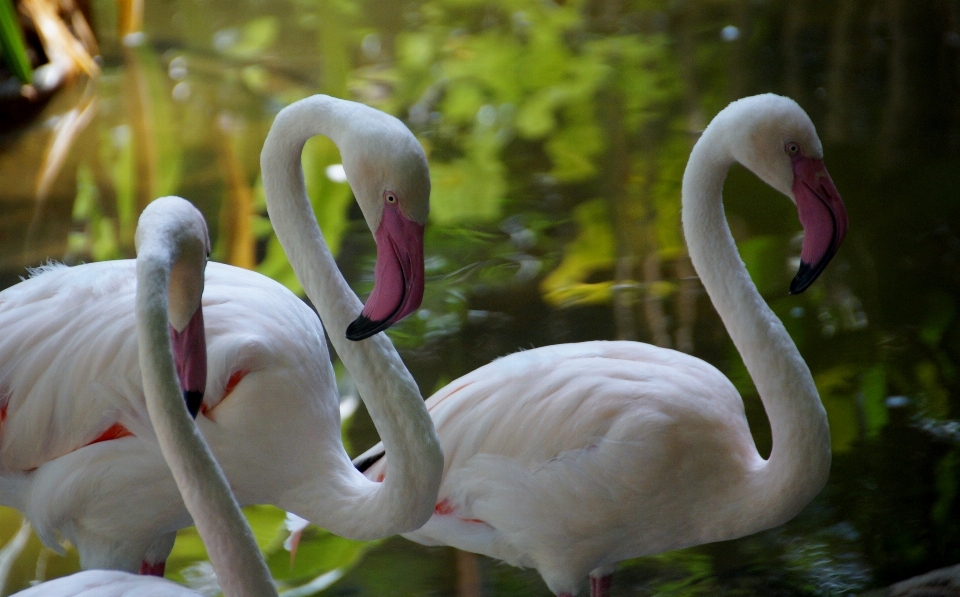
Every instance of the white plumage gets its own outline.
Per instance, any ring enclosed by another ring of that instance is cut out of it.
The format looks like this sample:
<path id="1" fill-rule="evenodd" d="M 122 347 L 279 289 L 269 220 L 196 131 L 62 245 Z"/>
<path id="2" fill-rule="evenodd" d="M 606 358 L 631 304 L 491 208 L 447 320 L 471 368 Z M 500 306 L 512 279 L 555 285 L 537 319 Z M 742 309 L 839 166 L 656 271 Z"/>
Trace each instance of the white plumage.
<path id="1" fill-rule="evenodd" d="M 53 268 L 0 294 L 0 387 L 4 388 L 6 415 L 0 433 L 0 502 L 23 511 L 47 545 L 57 546 L 57 531 L 77 547 L 84 567 L 139 571 L 142 561 L 161 562 L 172 545 L 174 531 L 191 523 L 159 449 L 146 410 L 138 361 L 136 325 L 133 308 L 136 285 L 135 260 Z M 280 285 L 258 274 L 213 262 L 207 266 L 203 302 L 209 362 L 203 414 L 196 419 L 243 503 L 267 502 L 302 479 L 302 467 L 339 443 L 339 416 L 334 379 L 320 321 L 304 303 Z M 87 445 L 117 423 L 134 435 Z M 231 374 L 248 372 L 221 405 Z M 266 458 L 270 465 L 257 470 Z"/>
<path id="2" fill-rule="evenodd" d="M 771 422 L 774 449 L 766 461 L 758 454 L 745 417 L 742 400 L 730 381 L 708 363 L 681 353 L 634 342 L 596 342 L 546 347 L 506 356 L 449 384 L 426 402 L 445 449 L 444 477 L 433 517 L 421 528 L 404 536 L 427 545 L 444 544 L 498 558 L 514 565 L 536 568 L 554 593 L 576 595 L 589 577 L 592 596 L 607 595 L 614 566 L 621 560 L 749 534 L 787 522 L 818 493 L 826 481 L 831 460 L 827 420 L 809 370 L 783 326 L 757 292 L 738 255 L 723 215 L 721 191 L 728 167 L 737 159 L 796 202 L 806 231 L 800 271 L 792 289 L 804 290 L 833 256 L 846 231 L 846 211 L 821 161 L 822 151 L 811 121 L 792 100 L 767 94 L 734 102 L 716 117 L 694 148 L 683 181 L 683 223 L 692 261 L 757 386 Z M 370 479 L 379 480 L 394 473 L 379 445 L 354 460 Z"/>
<path id="3" fill-rule="evenodd" d="M 171 581 L 153 576 L 142 576 L 120 571 L 108 570 L 87 570 L 69 576 L 51 580 L 29 589 L 17 593 L 18 597 L 202 597 L 199 593 Z"/>
<path id="4" fill-rule="evenodd" d="M 145 404 L 159 448 L 206 545 L 212 564 L 227 597 L 277 597 L 276 589 L 247 524 L 218 465 L 198 432 L 185 404 L 182 392 L 183 378 L 177 363 L 183 364 L 201 380 L 206 377 L 206 354 L 201 301 L 205 266 L 209 249 L 206 225 L 199 211 L 179 197 L 164 197 L 150 204 L 141 216 L 137 232 L 138 257 L 135 274 L 138 284 L 135 300 L 138 362 L 142 375 Z M 199 596 L 198 594 L 166 580 L 119 571 L 89 570 L 41 584 L 21 592 L 24 597 L 118 596 L 129 595 L 161 597 Z M 122 439 L 103 444 L 123 444 Z"/>
<path id="5" fill-rule="evenodd" d="M 440 480 L 443 454 L 418 388 L 386 336 L 377 332 L 417 307 L 423 292 L 422 238 L 430 185 L 422 148 L 400 121 L 363 105 L 318 95 L 291 105 L 278 115 L 263 152 L 265 190 L 274 228 L 300 258 L 292 260 L 384 438 L 396 464 L 408 468 L 387 484 L 373 484 L 355 470 L 341 444 L 337 390 L 322 325 L 310 308 L 283 287 L 259 274 L 212 262 L 207 268 L 203 300 L 209 373 L 198 426 L 214 452 L 241 504 L 269 503 L 294 512 L 340 535 L 367 540 L 416 529 L 429 517 Z M 68 267 L 55 267 L 0 293 L 0 502 L 22 510 L 46 544 L 56 547 L 59 534 L 77 546 L 83 567 L 158 572 L 172 547 L 175 531 L 192 523 L 160 454 L 147 416 L 138 361 L 134 313 L 135 265 L 133 260 Z M 339 144 L 355 195 L 379 243 L 375 289 L 366 311 L 341 276 L 324 243 L 303 188 L 300 154 L 304 141 L 314 134 L 329 134 Z M 351 321 L 356 337 L 374 336 L 357 343 L 343 338 Z"/>

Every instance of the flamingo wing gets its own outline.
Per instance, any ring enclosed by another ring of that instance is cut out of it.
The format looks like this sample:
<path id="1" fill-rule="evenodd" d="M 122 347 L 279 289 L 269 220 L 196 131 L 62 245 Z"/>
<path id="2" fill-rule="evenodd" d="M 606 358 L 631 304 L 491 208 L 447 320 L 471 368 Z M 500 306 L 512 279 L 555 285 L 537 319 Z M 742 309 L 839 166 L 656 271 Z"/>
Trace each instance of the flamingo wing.
<path id="1" fill-rule="evenodd" d="M 94 442 L 102 435 L 122 436 L 131 432 L 149 435 L 138 365 L 133 305 L 135 285 L 135 266 L 133 260 L 72 266 L 48 267 L 41 273 L 3 292 L 0 296 L 0 392 L 3 423 L 0 429 L 0 471 L 30 471 L 53 459 Z M 109 429 L 122 420 L 126 433 L 119 428 Z"/>

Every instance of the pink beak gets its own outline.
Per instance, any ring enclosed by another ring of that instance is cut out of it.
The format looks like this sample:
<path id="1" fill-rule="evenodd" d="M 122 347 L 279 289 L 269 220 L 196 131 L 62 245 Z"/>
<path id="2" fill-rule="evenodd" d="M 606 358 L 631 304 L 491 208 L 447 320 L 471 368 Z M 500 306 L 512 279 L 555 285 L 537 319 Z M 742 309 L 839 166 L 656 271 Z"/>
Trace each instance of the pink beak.
<path id="1" fill-rule="evenodd" d="M 375 236 L 377 247 L 377 258 L 374 273 L 374 288 L 359 317 L 349 325 L 346 331 L 346 338 L 355 341 L 364 339 L 384 330 L 418 308 L 422 301 L 424 289 L 424 268 L 423 245 L 424 226 L 406 218 L 394 204 L 384 206 L 382 219 Z"/>
<path id="2" fill-rule="evenodd" d="M 205 333 L 202 308 L 198 307 L 188 324 L 183 331 L 178 332 L 170 325 L 171 342 L 176 369 L 187 407 L 192 417 L 196 418 L 201 406 L 205 388 L 207 375 L 207 358 L 205 340 Z"/>
<path id="3" fill-rule="evenodd" d="M 793 189 L 796 200 L 800 221 L 804 229 L 804 238 L 801 251 L 801 262 L 799 270 L 790 287 L 790 294 L 800 294 L 815 281 L 837 251 L 847 232 L 848 221 L 845 206 L 821 159 L 815 159 L 800 155 L 793 157 L 794 182 Z"/>

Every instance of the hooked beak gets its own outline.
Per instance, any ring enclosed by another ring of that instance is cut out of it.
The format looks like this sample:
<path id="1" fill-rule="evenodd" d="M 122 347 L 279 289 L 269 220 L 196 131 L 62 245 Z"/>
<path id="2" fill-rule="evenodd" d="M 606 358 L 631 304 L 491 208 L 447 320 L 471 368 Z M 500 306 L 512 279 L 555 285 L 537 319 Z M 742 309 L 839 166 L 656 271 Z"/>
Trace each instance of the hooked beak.
<path id="1" fill-rule="evenodd" d="M 170 331 L 175 365 L 186 405 L 191 417 L 196 418 L 201 406 L 205 388 L 207 375 L 207 360 L 204 325 L 202 309 L 199 305 L 185 329 L 179 332 L 170 325 Z"/>
<path id="2" fill-rule="evenodd" d="M 793 158 L 794 181 L 793 188 L 800 221 L 804 229 L 800 268 L 790 287 L 790 294 L 800 294 L 815 281 L 837 251 L 846 234 L 848 223 L 846 210 L 841 198 L 821 159 L 815 159 L 799 155 Z"/>
<path id="3" fill-rule="evenodd" d="M 355 341 L 364 339 L 384 330 L 418 308 L 422 301 L 424 289 L 423 226 L 405 217 L 395 205 L 385 205 L 381 222 L 375 236 L 377 247 L 377 258 L 374 273 L 374 288 L 359 317 L 349 325 L 346 331 L 346 338 Z"/>

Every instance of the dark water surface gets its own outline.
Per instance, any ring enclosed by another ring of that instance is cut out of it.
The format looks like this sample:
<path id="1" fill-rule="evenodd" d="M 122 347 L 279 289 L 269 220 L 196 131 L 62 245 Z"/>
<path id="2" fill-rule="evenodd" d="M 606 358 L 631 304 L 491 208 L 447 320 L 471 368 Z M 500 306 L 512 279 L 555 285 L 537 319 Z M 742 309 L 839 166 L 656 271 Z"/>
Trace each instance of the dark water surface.
<path id="1" fill-rule="evenodd" d="M 724 1 L 350 0 L 289 1 L 147 0 L 144 44 L 127 48 L 116 40 L 112 3 L 102 0 L 93 7 L 103 52 L 103 77 L 61 91 L 36 120 L 0 137 L 0 289 L 48 258 L 72 263 L 131 256 L 136 216 L 150 199 L 173 192 L 193 200 L 208 218 L 217 259 L 256 269 L 298 288 L 266 220 L 258 174 L 258 153 L 272 118 L 283 105 L 318 92 L 359 100 L 396 114 L 410 126 L 428 151 L 434 187 L 426 245 L 428 280 L 423 309 L 390 332 L 425 394 L 499 356 L 530 347 L 595 339 L 631 339 L 681 349 L 713 363 L 741 389 L 760 452 L 770 451 L 769 427 L 752 383 L 686 259 L 679 224 L 679 181 L 696 133 L 733 98 L 769 91 L 792 96 L 809 112 L 824 143 L 826 164 L 849 210 L 850 234 L 826 273 L 802 296 L 786 294 L 799 255 L 799 224 L 793 206 L 740 167 L 732 170 L 724 191 L 728 219 L 752 278 L 792 335 L 814 375 L 830 418 L 834 463 L 827 489 L 795 519 L 781 528 L 742 539 L 628 562 L 616 576 L 613 595 L 850 595 L 960 561 L 960 2 L 953 0 Z M 424 548 L 397 538 L 364 546 L 311 530 L 293 568 L 277 537 L 281 513 L 264 508 L 249 511 L 276 576 L 293 587 L 337 568 L 346 572 L 324 595 L 549 595 L 538 575 L 443 548 Z M 331 144 L 317 140 L 306 147 L 307 182 L 324 229 L 348 278 L 362 297 L 370 291 L 374 244 L 346 186 L 326 169 L 340 160 Z M 361 408 L 346 433 L 355 454 L 377 440 L 371 422 Z M 8 589 L 37 576 L 39 545 L 34 539 L 17 561 Z M 174 572 L 203 557 L 194 534 L 185 531 L 168 569 Z M 43 551 L 44 576 L 64 573 L 77 563 Z M 20 519 L 11 510 L 0 521 L 4 537 L 14 534 Z"/>

